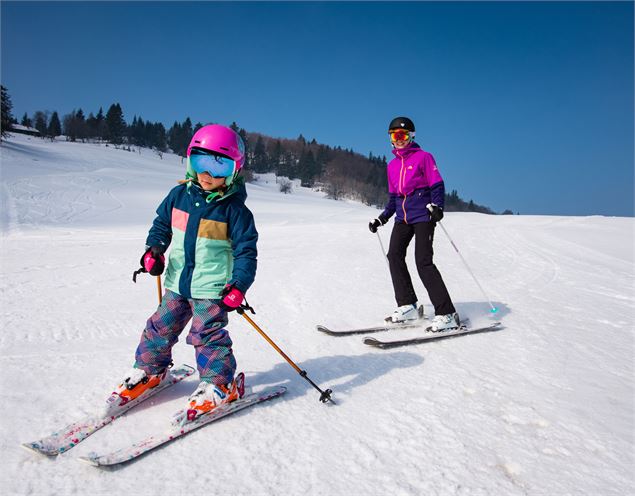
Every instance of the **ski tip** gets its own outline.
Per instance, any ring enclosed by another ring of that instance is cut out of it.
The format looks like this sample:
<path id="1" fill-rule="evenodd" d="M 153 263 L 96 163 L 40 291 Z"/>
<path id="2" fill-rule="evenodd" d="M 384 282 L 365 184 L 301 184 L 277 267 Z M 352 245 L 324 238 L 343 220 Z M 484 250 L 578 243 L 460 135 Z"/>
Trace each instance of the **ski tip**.
<path id="1" fill-rule="evenodd" d="M 483 329 L 495 329 L 503 326 L 501 322 L 492 322 L 492 323 L 484 325 L 482 328 Z"/>
<path id="2" fill-rule="evenodd" d="M 333 336 L 338 336 L 342 334 L 340 333 L 332 330 L 325 326 L 321 325 L 316 325 L 316 330 L 325 334 Z"/>
<path id="3" fill-rule="evenodd" d="M 20 446 L 25 449 L 32 453 L 36 453 L 47 456 L 52 457 L 56 456 L 60 453 L 56 450 L 48 450 L 41 446 L 35 442 L 31 442 L 27 443 L 21 443 Z"/>
<path id="4" fill-rule="evenodd" d="M 96 457 L 86 456 L 81 456 L 76 459 L 80 461 L 80 462 L 88 464 L 92 466 L 100 466 L 102 465 L 98 462 Z"/>
<path id="5" fill-rule="evenodd" d="M 363 339 L 364 344 L 373 345 L 375 346 L 379 344 L 380 342 L 375 338 L 371 337 L 367 337 Z"/>

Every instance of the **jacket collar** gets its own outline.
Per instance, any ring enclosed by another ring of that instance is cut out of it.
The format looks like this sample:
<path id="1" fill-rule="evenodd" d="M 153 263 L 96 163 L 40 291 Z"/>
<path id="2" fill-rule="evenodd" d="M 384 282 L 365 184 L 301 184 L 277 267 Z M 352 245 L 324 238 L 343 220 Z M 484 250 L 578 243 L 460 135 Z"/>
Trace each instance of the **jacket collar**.
<path id="1" fill-rule="evenodd" d="M 243 202 L 246 200 L 247 194 L 244 182 L 244 178 L 242 176 L 238 176 L 229 187 L 222 190 L 206 191 L 195 181 L 191 181 L 187 183 L 188 193 L 193 194 L 202 198 L 208 203 L 215 201 L 220 201 L 230 196 L 237 196 L 241 198 Z"/>
<path id="2" fill-rule="evenodd" d="M 422 149 L 415 141 L 411 141 L 405 148 L 399 150 L 395 148 L 392 149 L 392 153 L 397 157 L 407 157 L 417 151 Z"/>

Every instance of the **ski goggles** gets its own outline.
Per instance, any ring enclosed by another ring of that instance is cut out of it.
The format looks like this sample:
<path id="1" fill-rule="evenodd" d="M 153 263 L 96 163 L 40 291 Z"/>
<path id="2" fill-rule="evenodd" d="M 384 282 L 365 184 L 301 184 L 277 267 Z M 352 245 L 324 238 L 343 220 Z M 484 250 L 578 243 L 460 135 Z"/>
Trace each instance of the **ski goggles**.
<path id="1" fill-rule="evenodd" d="M 236 164 L 234 160 L 230 158 L 209 152 L 197 149 L 193 149 L 189 157 L 191 166 L 194 171 L 198 173 L 209 173 L 212 177 L 219 178 L 232 176 L 235 170 Z"/>
<path id="2" fill-rule="evenodd" d="M 409 141 L 414 134 L 406 130 L 400 129 L 392 131 L 389 131 L 390 138 L 392 142 L 401 141 Z"/>

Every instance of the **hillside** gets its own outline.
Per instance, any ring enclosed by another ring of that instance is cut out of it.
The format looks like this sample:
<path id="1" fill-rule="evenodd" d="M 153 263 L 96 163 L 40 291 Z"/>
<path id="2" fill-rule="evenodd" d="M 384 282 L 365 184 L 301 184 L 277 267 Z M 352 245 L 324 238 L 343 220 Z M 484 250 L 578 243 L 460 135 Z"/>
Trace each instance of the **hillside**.
<path id="1" fill-rule="evenodd" d="M 241 318 L 233 315 L 229 325 L 239 366 L 254 389 L 284 383 L 289 392 L 282 398 L 213 424 L 119 469 L 104 471 L 78 463 L 76 458 L 91 451 L 118 447 L 165 427 L 199 382 L 194 377 L 107 427 L 54 461 L 20 449 L 20 445 L 97 410 L 130 365 L 144 322 L 157 305 L 156 282 L 146 275 L 131 283 L 156 206 L 183 175 L 182 159 L 171 154 L 133 153 L 103 145 L 45 141 L 16 135 L 0 146 L 1 171 L 0 348 L 3 419 L 0 425 L 1 458 L 0 493 L 16 495 L 139 495 L 204 493 L 247 495 L 305 494 L 310 495 L 622 495 L 634 493 L 634 310 L 633 218 L 517 216 L 492 216 L 474 213 L 447 213 L 443 223 L 498 309 L 502 331 L 383 351 L 367 347 L 359 337 L 335 338 L 316 333 L 316 323 L 342 328 L 378 323 L 394 306 L 389 276 L 376 236 L 369 233 L 366 224 L 379 210 L 356 202 L 327 200 L 325 194 L 296 186 L 292 195 L 281 194 L 272 176 L 264 175 L 248 186 L 248 205 L 254 213 L 260 235 L 258 275 L 247 297 L 256 310 L 255 320 L 318 385 L 332 388 L 336 406 L 321 405 L 317 393 Z M 460 314 L 475 326 L 491 321 L 487 305 L 442 231 L 436 232 L 435 257 Z M 193 364 L 193 351 L 183 336 L 174 349 L 174 362 Z M 432 311 L 411 261 L 411 270 L 421 302 Z M 391 330 L 393 336 L 415 336 L 417 330 Z M 388 225 L 379 232 L 386 247 L 390 232 Z"/>

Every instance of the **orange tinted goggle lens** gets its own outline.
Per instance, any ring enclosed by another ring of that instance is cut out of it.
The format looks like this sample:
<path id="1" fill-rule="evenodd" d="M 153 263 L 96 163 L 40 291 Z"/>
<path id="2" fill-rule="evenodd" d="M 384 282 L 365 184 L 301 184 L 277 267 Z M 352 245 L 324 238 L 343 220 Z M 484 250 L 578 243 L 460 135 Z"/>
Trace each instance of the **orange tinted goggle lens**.
<path id="1" fill-rule="evenodd" d="M 410 136 L 409 132 L 404 130 L 398 130 L 396 131 L 392 131 L 389 133 L 390 137 L 393 142 L 400 141 L 405 141 L 409 140 Z"/>

